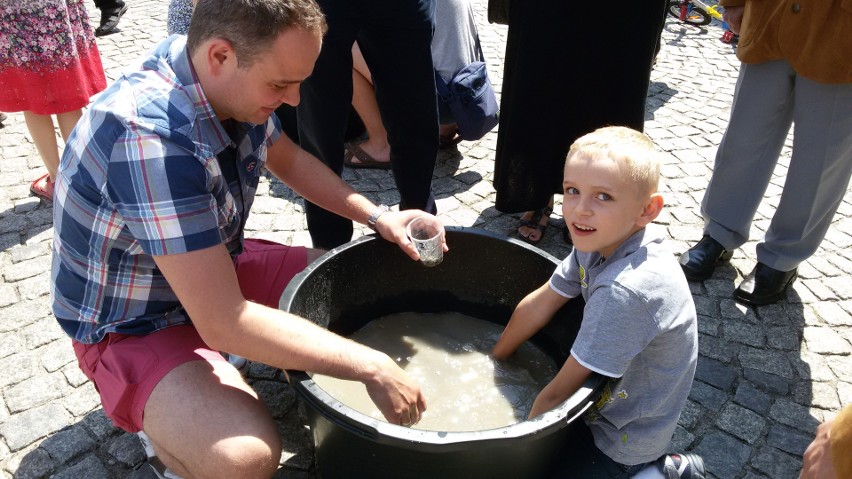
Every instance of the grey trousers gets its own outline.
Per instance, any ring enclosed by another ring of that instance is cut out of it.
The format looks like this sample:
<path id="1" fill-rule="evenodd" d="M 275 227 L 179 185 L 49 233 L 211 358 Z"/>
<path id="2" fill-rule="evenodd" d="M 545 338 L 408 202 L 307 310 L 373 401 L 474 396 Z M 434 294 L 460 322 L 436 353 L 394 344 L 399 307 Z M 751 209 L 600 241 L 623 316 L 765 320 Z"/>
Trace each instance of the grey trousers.
<path id="1" fill-rule="evenodd" d="M 779 60 L 756 64 L 742 64 L 735 91 L 730 121 L 716 156 L 713 174 L 702 202 L 701 212 L 705 220 L 705 232 L 729 250 L 739 247 L 748 240 L 751 224 L 769 184 L 791 124 L 795 124 L 792 154 L 781 197 L 762 242 L 757 245 L 757 260 L 777 270 L 790 271 L 811 256 L 820 245 L 845 194 L 852 174 L 852 83 L 822 84 L 797 75 L 786 61 Z"/>

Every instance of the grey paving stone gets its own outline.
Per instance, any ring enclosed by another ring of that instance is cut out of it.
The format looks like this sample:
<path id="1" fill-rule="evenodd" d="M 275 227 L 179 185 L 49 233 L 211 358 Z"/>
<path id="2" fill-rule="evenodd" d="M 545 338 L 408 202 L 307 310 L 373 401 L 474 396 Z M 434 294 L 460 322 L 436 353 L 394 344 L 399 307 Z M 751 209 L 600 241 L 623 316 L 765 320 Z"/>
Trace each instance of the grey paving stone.
<path id="1" fill-rule="evenodd" d="M 838 375 L 829 365 L 835 358 L 839 358 L 842 364 L 849 363 L 848 358 L 841 356 L 836 356 L 822 355 L 809 352 L 800 352 L 794 351 L 789 353 L 790 360 L 794 367 L 797 374 L 804 379 L 823 382 L 836 380 Z M 848 371 L 852 372 L 852 366 L 850 366 Z M 843 377 L 841 373 L 839 376 Z"/>
<path id="2" fill-rule="evenodd" d="M 34 408 L 50 401 L 64 396 L 70 391 L 70 387 L 61 374 L 55 374 L 51 375 L 39 375 L 28 379 L 8 388 L 4 392 L 7 406 L 12 414 Z"/>
<path id="3" fill-rule="evenodd" d="M 56 468 L 54 461 L 50 457 L 47 452 L 41 449 L 35 449 L 23 457 L 15 471 L 15 479 L 40 479 L 46 477 Z"/>
<path id="4" fill-rule="evenodd" d="M 699 354 L 706 357 L 717 360 L 724 363 L 730 363 L 734 356 L 737 354 L 738 348 L 729 342 L 710 336 L 703 334 L 699 334 Z"/>
<path id="5" fill-rule="evenodd" d="M 738 353 L 738 358 L 741 364 L 747 364 L 752 368 L 765 373 L 775 375 L 789 380 L 794 378 L 792 367 L 786 355 L 782 352 L 774 351 L 743 346 Z"/>
<path id="6" fill-rule="evenodd" d="M 784 378 L 746 367 L 743 367 L 743 373 L 745 378 L 757 386 L 769 392 L 785 395 L 789 392 L 790 386 L 789 381 Z"/>
<path id="7" fill-rule="evenodd" d="M 70 424 L 71 418 L 65 409 L 57 403 L 50 403 L 10 416 L 5 422 L 0 425 L 0 434 L 6 441 L 7 445 L 13 452 L 31 444 L 35 441 L 57 431 Z"/>
<path id="8" fill-rule="evenodd" d="M 727 400 L 727 394 L 723 391 L 695 380 L 688 398 L 694 401 L 713 411 L 718 411 Z"/>
<path id="9" fill-rule="evenodd" d="M 766 336 L 765 327 L 761 325 L 754 325 L 739 321 L 726 321 L 722 326 L 725 339 L 750 346 L 761 347 L 766 343 Z"/>
<path id="10" fill-rule="evenodd" d="M 848 355 L 852 352 L 852 345 L 846 340 L 831 328 L 825 327 L 806 327 L 803 332 L 805 341 L 810 351 L 823 354 Z"/>
<path id="11" fill-rule="evenodd" d="M 253 389 L 257 392 L 259 397 L 264 401 L 274 418 L 278 418 L 282 417 L 293 408 L 296 402 L 296 395 L 294 389 L 283 383 L 263 380 L 265 381 L 257 381 L 252 384 Z"/>
<path id="12" fill-rule="evenodd" d="M 8 334 L 0 335 L 0 358 L 4 358 L 18 351 L 22 348 L 22 339 L 18 335 Z M 3 363 L 0 361 L 0 371 L 2 371 Z"/>
<path id="13" fill-rule="evenodd" d="M 42 257 L 50 254 L 50 245 L 46 243 L 37 243 L 39 244 L 25 245 L 19 245 L 9 249 L 10 257 L 13 263 L 17 263 Z"/>
<path id="14" fill-rule="evenodd" d="M 767 444 L 781 450 L 801 457 L 807 447 L 813 439 L 813 434 L 805 434 L 797 430 L 781 424 L 776 424 L 771 427 L 767 437 Z"/>
<path id="15" fill-rule="evenodd" d="M 136 434 L 123 433 L 110 439 L 107 445 L 107 453 L 121 464 L 132 468 L 138 466 L 147 459 L 144 448 Z"/>
<path id="16" fill-rule="evenodd" d="M 13 305 L 0 309 L 0 333 L 5 333 L 19 329 L 33 323 L 39 319 L 46 317 L 49 313 L 48 307 L 45 303 L 40 301 L 31 300 L 29 301 L 22 301 Z"/>
<path id="17" fill-rule="evenodd" d="M 716 424 L 720 429 L 733 435 L 749 443 L 752 443 L 759 438 L 767 423 L 762 416 L 746 408 L 731 403 L 726 405 L 717 418 Z"/>
<path id="18" fill-rule="evenodd" d="M 8 306 L 8 305 L 16 303 L 19 299 L 18 295 L 14 286 L 10 284 L 0 284 L 0 307 Z"/>
<path id="19" fill-rule="evenodd" d="M 55 319 L 51 317 L 41 319 L 34 323 L 21 329 L 20 331 L 25 339 L 27 348 L 32 350 L 61 338 L 65 339 L 66 337 L 57 324 Z"/>
<path id="20" fill-rule="evenodd" d="M 734 399 L 735 402 L 761 415 L 765 415 L 769 410 L 772 401 L 772 397 L 760 391 L 747 382 L 743 382 L 737 387 Z"/>
<path id="21" fill-rule="evenodd" d="M 101 406 L 100 397 L 92 384 L 88 383 L 75 389 L 69 394 L 67 394 L 64 404 L 66 408 L 75 418 L 79 418 Z"/>
<path id="22" fill-rule="evenodd" d="M 111 420 L 107 417 L 102 409 L 99 409 L 87 415 L 82 421 L 88 430 L 100 441 L 101 441 L 120 430 L 116 427 L 114 425 Z"/>
<path id="23" fill-rule="evenodd" d="M 0 358 L 0 388 L 4 389 L 9 386 L 16 384 L 33 376 L 38 372 L 38 365 L 36 355 L 29 351 L 23 351 L 19 353 Z"/>
<path id="24" fill-rule="evenodd" d="M 67 381 L 72 387 L 76 388 L 82 385 L 88 380 L 80 369 L 78 365 L 74 363 L 72 363 L 62 368 L 62 373 L 65 377 Z"/>
<path id="25" fill-rule="evenodd" d="M 769 413 L 769 418 L 782 424 L 788 425 L 806 433 L 811 434 L 815 431 L 818 424 L 822 421 L 822 417 L 815 414 L 815 410 L 796 403 L 786 398 L 778 398 L 772 406 Z"/>
<path id="26" fill-rule="evenodd" d="M 683 428 L 692 429 L 696 424 L 700 422 L 705 413 L 705 409 L 697 403 L 688 399 L 682 411 L 678 422 Z"/>
<path id="27" fill-rule="evenodd" d="M 695 435 L 694 435 L 682 427 L 677 426 L 673 435 L 668 451 L 671 452 L 679 452 L 689 450 L 692 446 L 696 439 Z"/>
<path id="28" fill-rule="evenodd" d="M 52 479 L 77 479 L 81 478 L 92 479 L 110 479 L 110 474 L 99 459 L 93 455 L 86 455 L 81 461 L 54 475 Z"/>
<path id="29" fill-rule="evenodd" d="M 821 302 L 813 305 L 813 307 L 819 317 L 829 326 L 852 326 L 852 316 L 842 308 L 840 304 L 835 302 Z M 843 280 L 849 284 L 848 276 Z M 848 295 L 844 297 L 850 297 L 852 295 Z"/>
<path id="30" fill-rule="evenodd" d="M 65 463 L 92 449 L 96 446 L 96 442 L 92 436 L 80 425 L 75 425 L 60 431 L 42 442 L 39 447 L 48 453 L 55 463 L 60 465 Z"/>
<path id="31" fill-rule="evenodd" d="M 31 300 L 40 298 L 49 294 L 50 280 L 50 271 L 46 271 L 38 275 L 17 282 L 16 285 L 20 296 L 22 300 Z"/>
<path id="32" fill-rule="evenodd" d="M 747 463 L 751 453 L 751 448 L 732 436 L 717 431 L 707 433 L 694 450 L 702 456 L 709 472 L 719 478 L 732 478 L 737 476 Z"/>
<path id="33" fill-rule="evenodd" d="M 800 328 L 784 326 L 776 326 L 765 328 L 766 332 L 767 346 L 770 348 L 778 350 L 798 350 L 800 346 Z"/>
<path id="34" fill-rule="evenodd" d="M 826 410 L 839 410 L 842 405 L 839 399 L 837 388 L 837 383 L 811 382 L 801 382 L 796 385 L 792 395 L 792 399 L 800 404 Z"/>
<path id="35" fill-rule="evenodd" d="M 49 372 L 53 372 L 58 370 L 69 363 L 76 362 L 76 357 L 74 354 L 72 345 L 66 338 L 62 338 L 40 348 L 36 352 L 40 354 L 40 361 L 45 370 Z"/>
<path id="36" fill-rule="evenodd" d="M 716 360 L 707 358 L 702 356 L 698 360 L 695 377 L 700 380 L 722 390 L 727 390 L 735 382 L 737 375 L 736 370 L 732 367 Z"/>
<path id="37" fill-rule="evenodd" d="M 16 234 L 21 231 L 25 231 L 29 228 L 31 224 L 27 217 L 32 213 L 25 214 L 7 214 L 0 217 L 0 234 L 10 233 L 14 233 Z"/>

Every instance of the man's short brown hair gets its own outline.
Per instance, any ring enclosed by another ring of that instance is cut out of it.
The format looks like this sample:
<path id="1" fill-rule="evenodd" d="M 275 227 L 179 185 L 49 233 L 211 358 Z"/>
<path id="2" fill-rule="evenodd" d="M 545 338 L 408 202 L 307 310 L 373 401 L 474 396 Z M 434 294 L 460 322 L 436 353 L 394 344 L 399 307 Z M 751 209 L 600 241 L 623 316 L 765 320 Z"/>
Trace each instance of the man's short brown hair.
<path id="1" fill-rule="evenodd" d="M 188 32 L 187 43 L 188 50 L 191 54 L 205 41 L 211 38 L 223 38 L 229 42 L 236 53 L 238 64 L 242 67 L 248 67 L 254 62 L 258 55 L 266 51 L 282 31 L 288 28 L 296 27 L 322 36 L 327 28 L 324 15 L 314 0 L 199 0 L 195 7 Z"/>

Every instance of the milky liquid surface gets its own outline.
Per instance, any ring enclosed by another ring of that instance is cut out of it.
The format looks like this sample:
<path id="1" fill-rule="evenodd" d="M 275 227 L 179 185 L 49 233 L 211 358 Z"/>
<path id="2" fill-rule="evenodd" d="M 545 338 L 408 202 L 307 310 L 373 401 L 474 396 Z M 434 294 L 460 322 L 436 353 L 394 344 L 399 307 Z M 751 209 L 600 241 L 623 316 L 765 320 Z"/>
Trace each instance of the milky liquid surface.
<path id="1" fill-rule="evenodd" d="M 476 431 L 504 427 L 525 420 L 538 393 L 557 373 L 555 361 L 529 342 L 525 342 L 512 357 L 504 361 L 495 361 L 489 354 L 503 330 L 503 326 L 457 313 L 450 312 L 441 314 L 400 313 L 373 320 L 349 337 L 388 354 L 419 384 L 426 398 L 427 408 L 420 422 L 412 427 L 416 429 L 439 431 Z M 362 382 L 342 380 L 314 373 L 311 378 L 334 398 L 354 409 L 375 419 L 385 419 L 370 399 Z"/>

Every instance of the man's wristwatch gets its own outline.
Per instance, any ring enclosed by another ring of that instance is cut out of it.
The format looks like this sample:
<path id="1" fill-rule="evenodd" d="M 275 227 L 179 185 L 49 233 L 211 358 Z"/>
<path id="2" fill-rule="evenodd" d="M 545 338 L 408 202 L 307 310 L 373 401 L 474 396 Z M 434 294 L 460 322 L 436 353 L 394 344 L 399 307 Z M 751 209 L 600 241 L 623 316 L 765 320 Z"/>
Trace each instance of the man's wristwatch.
<path id="1" fill-rule="evenodd" d="M 372 212 L 368 218 L 367 222 L 367 226 L 374 231 L 376 231 L 376 224 L 380 216 L 386 212 L 390 211 L 390 209 L 387 205 L 381 204 Z"/>

